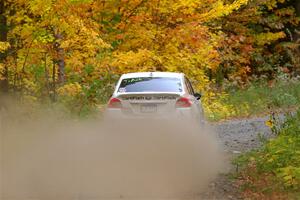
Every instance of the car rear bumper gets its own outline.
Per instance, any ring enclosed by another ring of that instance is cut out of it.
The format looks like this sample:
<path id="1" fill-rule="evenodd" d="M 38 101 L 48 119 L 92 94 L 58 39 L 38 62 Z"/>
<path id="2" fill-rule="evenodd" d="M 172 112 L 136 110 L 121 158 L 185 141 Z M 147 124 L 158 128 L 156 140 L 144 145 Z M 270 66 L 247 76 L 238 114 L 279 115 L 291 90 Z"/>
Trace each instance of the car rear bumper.
<path id="1" fill-rule="evenodd" d="M 147 119 L 151 118 L 152 119 L 181 119 L 179 118 L 186 119 L 192 119 L 196 117 L 194 116 L 193 115 L 192 110 L 188 108 L 179 108 L 171 112 L 165 113 L 144 114 L 137 114 L 127 113 L 123 111 L 120 109 L 106 109 L 104 115 L 106 118 L 111 119 Z"/>

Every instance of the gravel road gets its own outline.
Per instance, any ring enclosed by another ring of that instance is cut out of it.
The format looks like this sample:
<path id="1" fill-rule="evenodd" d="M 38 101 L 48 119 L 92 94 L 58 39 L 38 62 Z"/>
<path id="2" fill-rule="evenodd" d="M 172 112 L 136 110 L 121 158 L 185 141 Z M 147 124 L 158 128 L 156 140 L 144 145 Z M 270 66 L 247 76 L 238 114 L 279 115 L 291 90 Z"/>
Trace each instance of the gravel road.
<path id="1" fill-rule="evenodd" d="M 232 120 L 224 122 L 212 124 L 211 125 L 217 134 L 218 141 L 219 141 L 223 149 L 226 158 L 227 166 L 220 174 L 209 186 L 206 192 L 202 193 L 198 199 L 220 200 L 233 199 L 240 199 L 237 188 L 234 187 L 233 183 L 228 176 L 229 173 L 235 170 L 235 166 L 231 166 L 231 160 L 236 156 L 243 152 L 249 151 L 249 150 L 257 148 L 261 145 L 259 138 L 259 135 L 261 135 L 268 138 L 272 136 L 270 129 L 265 125 L 265 121 L 269 118 L 265 117 L 263 118 L 257 118 L 236 120 Z"/>

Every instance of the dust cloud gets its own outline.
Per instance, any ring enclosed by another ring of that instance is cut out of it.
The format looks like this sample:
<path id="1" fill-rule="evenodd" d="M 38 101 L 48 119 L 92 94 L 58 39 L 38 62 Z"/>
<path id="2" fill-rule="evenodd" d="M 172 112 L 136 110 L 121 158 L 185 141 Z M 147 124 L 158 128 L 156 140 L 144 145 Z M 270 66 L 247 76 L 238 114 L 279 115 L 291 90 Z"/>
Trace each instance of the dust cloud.
<path id="1" fill-rule="evenodd" d="M 222 167 L 222 160 L 213 133 L 206 128 L 180 120 L 157 120 L 153 119 L 141 120 L 106 120 L 94 119 L 86 121 L 79 121 L 63 118 L 59 115 L 42 112 L 37 115 L 32 115 L 15 106 L 0 109 L 0 200 L 61 200 L 136 199 L 185 199 L 196 196 L 215 176 Z"/>

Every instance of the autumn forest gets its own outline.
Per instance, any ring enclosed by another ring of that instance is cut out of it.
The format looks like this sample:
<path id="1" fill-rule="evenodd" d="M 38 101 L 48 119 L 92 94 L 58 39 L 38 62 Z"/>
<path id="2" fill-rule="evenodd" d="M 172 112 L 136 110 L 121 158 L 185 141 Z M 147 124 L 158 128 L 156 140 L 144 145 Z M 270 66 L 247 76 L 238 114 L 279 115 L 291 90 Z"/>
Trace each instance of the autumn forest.
<path id="1" fill-rule="evenodd" d="M 80 95 L 80 101 L 72 103 L 92 106 L 106 101 L 118 75 L 126 72 L 143 71 L 174 71 L 186 73 L 192 80 L 198 90 L 210 91 L 214 88 L 221 88 L 225 84 L 233 84 L 239 87 L 243 87 L 256 78 L 261 78 L 271 82 L 280 73 L 285 73 L 291 76 L 296 76 L 300 71 L 299 49 L 299 22 L 300 2 L 293 0 L 193 0 L 107 0 L 0 0 L 0 89 L 2 93 L 13 93 L 22 99 L 33 101 L 56 101 L 67 98 L 68 103 L 75 96 Z"/>

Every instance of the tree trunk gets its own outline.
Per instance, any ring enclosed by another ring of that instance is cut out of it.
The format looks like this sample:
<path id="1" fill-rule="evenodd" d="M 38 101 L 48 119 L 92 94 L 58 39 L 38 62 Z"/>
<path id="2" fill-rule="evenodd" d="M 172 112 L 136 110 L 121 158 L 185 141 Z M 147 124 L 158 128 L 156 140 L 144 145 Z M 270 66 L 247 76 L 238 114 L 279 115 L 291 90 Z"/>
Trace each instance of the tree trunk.
<path id="1" fill-rule="evenodd" d="M 295 26 L 293 37 L 294 37 L 294 41 L 297 43 L 299 43 L 300 41 L 300 22 L 296 28 Z M 294 2 L 292 4 L 295 9 L 296 16 L 299 17 L 300 17 L 300 1 L 298 0 L 294 0 Z"/>
<path id="2" fill-rule="evenodd" d="M 5 4 L 5 0 L 0 0 L 0 41 L 3 42 L 7 42 L 7 35 L 8 31 L 7 26 L 7 20 L 5 11 L 6 9 Z M 6 65 L 3 72 L 1 72 L 1 77 L 3 77 L 2 81 L 1 79 L 0 82 L 0 93 L 7 93 L 8 91 L 9 86 L 8 81 L 8 69 Z M 0 53 L 0 63 L 5 63 L 6 57 L 6 52 L 2 52 L 4 53 Z"/>
<path id="3" fill-rule="evenodd" d="M 63 48 L 59 48 L 57 52 L 58 54 L 58 78 L 59 84 L 63 84 L 65 81 L 65 67 L 64 54 L 64 50 Z"/>
<path id="4" fill-rule="evenodd" d="M 295 0 L 295 4 L 296 14 L 298 16 L 300 16 L 300 1 L 299 0 Z"/>
<path id="5" fill-rule="evenodd" d="M 60 40 L 64 37 L 59 33 L 58 33 L 54 35 L 57 41 L 56 41 L 54 45 L 56 50 L 56 54 L 57 58 L 56 57 L 56 62 L 58 66 L 58 82 L 59 84 L 63 84 L 65 81 L 65 67 L 64 50 L 60 45 L 59 40 Z"/>

